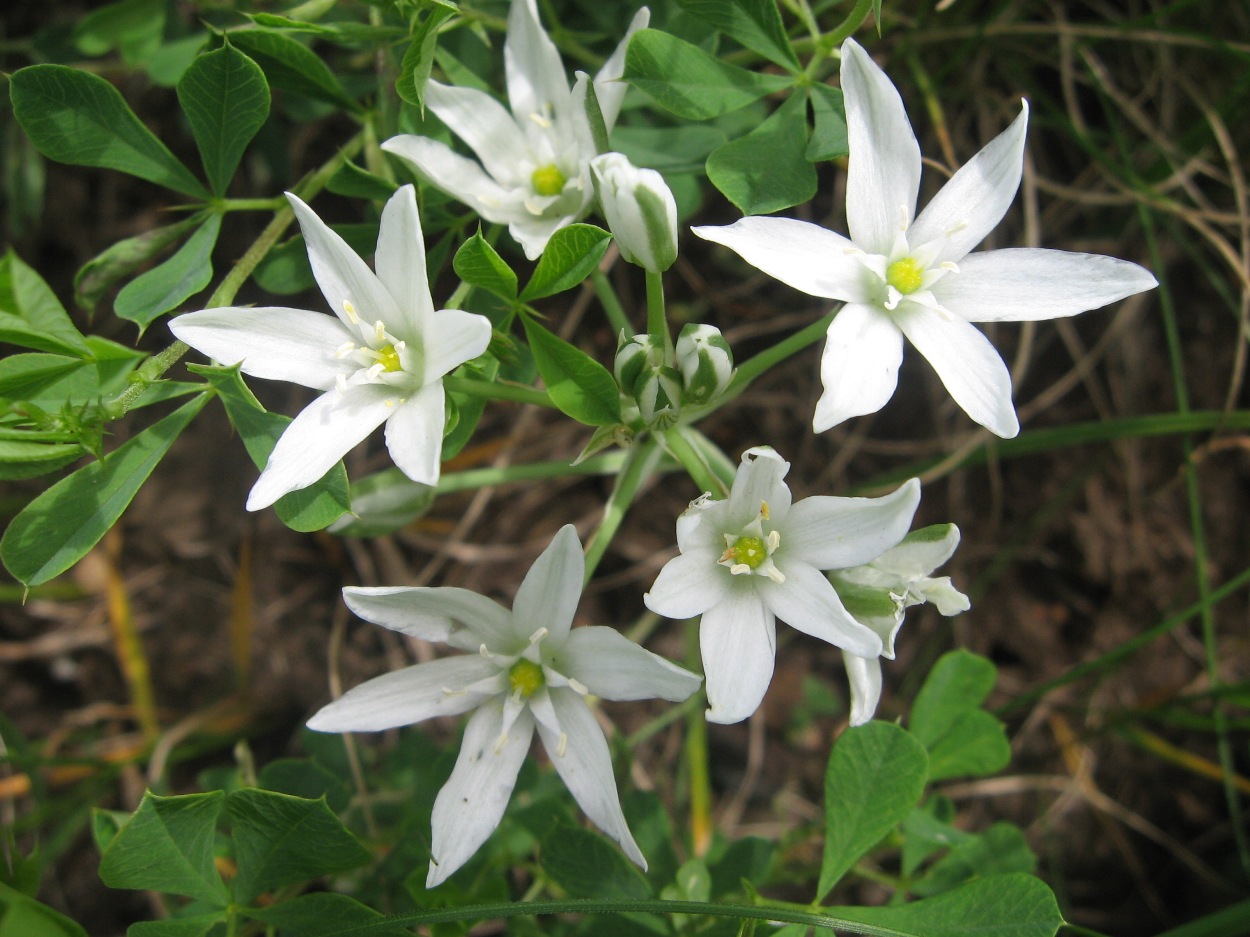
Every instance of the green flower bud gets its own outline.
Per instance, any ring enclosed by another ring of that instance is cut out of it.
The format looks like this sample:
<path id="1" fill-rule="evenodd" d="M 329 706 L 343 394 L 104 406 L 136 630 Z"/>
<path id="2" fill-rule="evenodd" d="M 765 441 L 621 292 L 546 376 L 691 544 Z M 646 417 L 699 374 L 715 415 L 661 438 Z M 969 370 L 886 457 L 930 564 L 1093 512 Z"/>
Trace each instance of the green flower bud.
<path id="1" fill-rule="evenodd" d="M 619 385 L 624 393 L 632 395 L 634 387 L 644 370 L 663 365 L 665 349 L 662 342 L 655 341 L 649 334 L 639 334 L 627 339 L 623 330 L 618 341 L 618 348 L 614 361 L 614 372 Z"/>
<path id="2" fill-rule="evenodd" d="M 677 255 L 677 216 L 675 200 L 663 177 L 654 170 L 637 168 L 621 153 L 605 153 L 590 160 L 590 166 L 602 208 L 610 229 L 625 260 L 638 265 L 653 273 L 662 272 L 672 265 Z"/>
<path id="3" fill-rule="evenodd" d="M 643 423 L 658 429 L 664 429 L 674 425 L 679 412 L 682 388 L 681 375 L 676 369 L 666 366 L 649 366 L 640 376 L 632 389 Z"/>
<path id="4" fill-rule="evenodd" d="M 677 365 L 681 372 L 684 388 L 681 402 L 693 404 L 705 404 L 723 393 L 733 377 L 734 372 L 732 351 L 719 330 L 713 326 L 690 323 L 683 328 L 676 345 Z"/>

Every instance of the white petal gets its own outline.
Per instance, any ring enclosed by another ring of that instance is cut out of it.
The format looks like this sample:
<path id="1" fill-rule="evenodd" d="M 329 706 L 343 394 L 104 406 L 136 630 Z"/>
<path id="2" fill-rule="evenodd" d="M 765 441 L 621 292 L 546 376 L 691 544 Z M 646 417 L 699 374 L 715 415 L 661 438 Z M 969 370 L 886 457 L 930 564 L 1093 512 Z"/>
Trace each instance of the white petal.
<path id="1" fill-rule="evenodd" d="M 1028 102 L 1022 102 L 1022 111 L 1013 123 L 956 172 L 920 214 L 908 234 L 908 242 L 914 248 L 932 241 L 940 243 L 942 248 L 930 263 L 937 264 L 946 261 L 958 261 L 977 245 L 1001 220 L 1014 198 L 1021 178 L 1028 117 Z"/>
<path id="2" fill-rule="evenodd" d="M 971 254 L 960 261 L 958 273 L 950 272 L 934 285 L 933 291 L 939 302 L 955 314 L 969 321 L 1027 321 L 1064 317 L 1100 307 L 1157 286 L 1155 276 L 1137 264 L 1101 255 L 1052 250 L 1023 248 L 998 250 Z"/>
<path id="3" fill-rule="evenodd" d="M 821 378 L 824 390 L 815 408 L 813 427 L 816 432 L 822 432 L 850 418 L 877 412 L 892 397 L 897 385 L 897 375 L 903 353 L 903 335 L 891 319 L 876 307 L 852 302 L 841 309 L 830 324 L 821 361 Z"/>
<path id="4" fill-rule="evenodd" d="M 727 500 L 724 523 L 733 527 L 741 527 L 755 519 L 766 502 L 773 522 L 779 522 L 787 516 L 791 505 L 791 492 L 783 480 L 791 465 L 769 447 L 755 447 L 744 452 Z"/>
<path id="5" fill-rule="evenodd" d="M 895 321 L 906 336 L 930 363 L 957 404 L 975 421 L 1001 437 L 1010 438 L 1018 434 L 1019 424 L 1011 398 L 1011 378 L 1006 366 L 988 339 L 966 320 L 944 314 L 905 301 L 894 312 Z"/>
<path id="6" fill-rule="evenodd" d="M 387 323 L 396 336 L 411 342 L 427 340 L 424 325 L 434 312 L 428 281 L 423 234 L 413 185 L 404 185 L 389 199 L 382 213 L 375 262 L 377 276 L 391 294 L 398 308 L 399 322 Z"/>
<path id="7" fill-rule="evenodd" d="M 346 454 L 392 414 L 398 402 L 394 389 L 386 385 L 366 384 L 328 391 L 308 405 L 287 427 L 275 446 L 264 470 L 249 495 L 246 507 L 250 512 L 268 506 L 289 492 L 309 486 L 318 480 Z"/>
<path id="8" fill-rule="evenodd" d="M 634 33 L 647 27 L 649 20 L 649 9 L 643 6 L 635 14 L 622 39 L 612 54 L 606 61 L 594 78 L 595 90 L 606 127 L 610 131 L 614 127 L 628 84 L 621 80 L 624 69 L 624 63 L 628 45 Z"/>
<path id="9" fill-rule="evenodd" d="M 724 601 L 703 614 L 700 625 L 700 645 L 705 674 L 705 684 L 709 705 L 706 717 L 709 722 L 725 724 L 736 723 L 752 715 L 760 705 L 770 683 L 774 667 L 776 646 L 775 619 L 750 583 L 736 587 Z"/>
<path id="10" fill-rule="evenodd" d="M 575 528 L 568 523 L 560 529 L 551 542 L 527 572 L 513 602 L 514 633 L 529 636 L 542 627 L 547 629 L 550 641 L 557 645 L 567 637 L 582 592 L 585 567 L 584 554 Z"/>
<path id="11" fill-rule="evenodd" d="M 353 326 L 352 317 L 345 309 L 349 303 L 362 321 L 372 323 L 380 319 L 386 322 L 397 321 L 398 310 L 390 293 L 364 261 L 297 196 L 286 193 L 303 233 L 313 273 L 332 311 L 345 325 Z"/>
<path id="12" fill-rule="evenodd" d="M 436 485 L 440 476 L 441 454 L 445 422 L 445 398 L 441 380 L 423 387 L 396 407 L 387 421 L 385 437 L 388 450 L 397 467 L 409 478 L 422 484 Z"/>
<path id="13" fill-rule="evenodd" d="M 477 357 L 486 351 L 490 341 L 492 330 L 490 320 L 481 315 L 454 309 L 445 309 L 434 313 L 427 326 L 423 351 L 424 356 L 422 378 L 427 384 L 436 381 L 463 363 Z"/>
<path id="14" fill-rule="evenodd" d="M 469 590 L 451 587 L 348 587 L 343 589 L 343 598 L 349 609 L 362 619 L 397 632 L 432 641 L 446 641 L 452 632 L 454 623 L 468 627 L 491 649 L 500 649 L 511 635 L 511 613 L 492 600 Z"/>
<path id="15" fill-rule="evenodd" d="M 698 236 L 730 248 L 755 267 L 794 288 L 815 296 L 851 302 L 864 302 L 870 297 L 864 280 L 867 269 L 848 252 L 856 249 L 849 240 L 823 227 L 794 219 L 752 216 L 744 218 L 727 226 L 701 226 L 690 229 Z"/>
<path id="16" fill-rule="evenodd" d="M 874 631 L 854 619 L 847 611 L 827 578 L 811 565 L 793 559 L 778 565 L 787 578 L 782 584 L 758 576 L 757 589 L 771 612 L 795 629 L 846 650 L 863 655 L 878 655 L 882 647 L 881 639 Z"/>
<path id="17" fill-rule="evenodd" d="M 783 530 L 780 551 L 783 558 L 794 557 L 819 569 L 844 569 L 869 562 L 902 540 L 910 526 L 920 498 L 920 483 L 913 478 L 888 495 L 876 498 L 857 498 L 826 496 L 809 497 L 796 503 L 788 516 Z"/>
<path id="18" fill-rule="evenodd" d="M 725 599 L 730 588 L 730 577 L 726 568 L 717 565 L 721 550 L 695 549 L 672 558 L 661 570 L 650 590 L 644 596 L 644 602 L 649 609 L 674 620 L 682 620 L 702 614 Z"/>
<path id="19" fill-rule="evenodd" d="M 519 199 L 488 175 L 477 163 L 454 152 L 445 143 L 414 135 L 399 135 L 382 143 L 382 148 L 411 163 L 420 175 L 436 187 L 473 208 L 477 213 L 490 222 L 504 224 L 514 219 L 522 209 Z"/>
<path id="20" fill-rule="evenodd" d="M 920 150 L 899 94 L 886 75 L 854 40 L 847 38 L 842 47 L 841 86 L 844 94 L 849 150 L 846 209 L 851 238 L 857 247 L 874 254 L 888 254 L 898 234 L 906 230 L 912 220 L 918 191 L 921 167 Z"/>
<path id="21" fill-rule="evenodd" d="M 241 363 L 243 372 L 260 378 L 289 381 L 322 391 L 335 387 L 336 375 L 349 373 L 357 368 L 357 364 L 336 358 L 337 348 L 358 337 L 335 318 L 322 313 L 278 307 L 237 308 L 224 307 L 183 314 L 169 321 L 170 329 L 177 338 L 214 360 L 227 365 Z"/>
<path id="22" fill-rule="evenodd" d="M 528 711 L 522 712 L 504 737 L 502 731 L 502 708 L 496 701 L 487 701 L 468 721 L 457 762 L 449 779 L 436 797 L 432 815 L 432 857 L 426 884 L 427 889 L 435 887 L 463 865 L 497 827 L 513 790 L 520 767 L 528 751 L 533 732 L 533 719 Z"/>
<path id="23" fill-rule="evenodd" d="M 538 731 L 552 763 L 582 810 L 606 835 L 618 843 L 627 856 L 645 871 L 647 863 L 628 829 L 620 804 L 606 739 L 589 708 L 582 698 L 570 689 L 551 688 L 550 699 L 558 725 L 550 725 L 538 721 Z"/>
<path id="24" fill-rule="evenodd" d="M 599 626 L 573 628 L 558 654 L 561 671 L 582 683 L 591 693 L 604 698 L 617 701 L 657 698 L 675 702 L 686 699 L 697 690 L 701 682 L 700 677 L 639 646 L 611 628 Z"/>
<path id="25" fill-rule="evenodd" d="M 529 183 L 522 168 L 530 165 L 531 156 L 529 143 L 511 114 L 490 95 L 477 89 L 445 85 L 431 80 L 426 86 L 426 104 L 443 122 L 473 150 L 487 173 L 505 187 Z M 441 169 L 435 166 L 433 179 L 441 175 Z"/>
<path id="26" fill-rule="evenodd" d="M 926 576 L 950 559 L 960 542 L 960 532 L 955 524 L 944 524 L 923 528 L 909 534 L 896 546 L 883 553 L 872 561 L 872 567 L 895 576 L 904 581 Z"/>
<path id="27" fill-rule="evenodd" d="M 951 578 L 945 577 L 925 578 L 915 583 L 915 590 L 924 600 L 933 604 L 943 616 L 949 617 L 970 609 L 970 601 L 967 596 L 957 590 L 953 585 Z"/>
<path id="28" fill-rule="evenodd" d="M 556 47 L 540 24 L 534 0 L 512 0 L 504 49 L 504 64 L 509 102 L 517 121 L 549 120 L 554 116 L 565 117 L 569 104 L 569 84 L 563 63 Z M 534 122 L 535 130 L 539 129 L 539 123 Z"/>
<path id="29" fill-rule="evenodd" d="M 857 726 L 868 722 L 874 715 L 880 698 L 882 686 L 882 675 L 880 661 L 877 657 L 865 658 L 843 652 L 843 658 L 851 689 L 851 703 L 850 726 Z"/>
<path id="30" fill-rule="evenodd" d="M 506 678 L 493 663 L 477 655 L 464 655 L 438 659 L 382 675 L 353 688 L 337 700 L 324 707 L 307 722 L 308 727 L 316 731 L 335 732 L 378 731 L 416 723 L 437 716 L 454 716 L 478 706 L 487 695 L 482 692 L 467 692 L 466 687 L 497 675 L 502 683 L 494 692 L 507 691 Z"/>

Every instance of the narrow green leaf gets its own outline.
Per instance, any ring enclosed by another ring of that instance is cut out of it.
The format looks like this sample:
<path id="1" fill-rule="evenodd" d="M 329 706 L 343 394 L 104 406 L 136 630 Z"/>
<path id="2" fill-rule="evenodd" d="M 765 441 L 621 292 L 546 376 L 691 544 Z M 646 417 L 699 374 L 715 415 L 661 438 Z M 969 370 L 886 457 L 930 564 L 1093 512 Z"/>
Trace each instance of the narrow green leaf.
<path id="1" fill-rule="evenodd" d="M 443 24 L 455 14 L 455 9 L 440 5 L 436 5 L 427 11 L 424 18 L 412 34 L 411 42 L 402 60 L 400 74 L 396 82 L 396 91 L 402 100 L 419 108 L 424 117 L 424 93 L 430 77 L 436 51 L 439 32 Z"/>
<path id="2" fill-rule="evenodd" d="M 282 33 L 265 28 L 237 30 L 228 33 L 231 43 L 246 53 L 260 65 L 272 86 L 345 107 L 354 112 L 361 110 L 359 104 L 346 93 L 326 63 L 313 51 L 298 41 Z"/>
<path id="3" fill-rule="evenodd" d="M 119 170 L 196 198 L 208 197 L 204 187 L 135 115 L 116 88 L 103 78 L 66 66 L 39 63 L 19 70 L 10 77 L 10 91 L 15 116 L 40 153 L 59 162 Z"/>
<path id="4" fill-rule="evenodd" d="M 35 477 L 57 471 L 86 454 L 84 448 L 76 443 L 53 443 L 38 441 L 26 441 L 18 439 L 0 440 L 0 480 L 12 480 Z"/>
<path id="5" fill-rule="evenodd" d="M 742 45 L 785 69 L 795 72 L 799 71 L 799 63 L 782 23 L 776 0 L 678 0 L 679 6 L 730 36 Z"/>
<path id="6" fill-rule="evenodd" d="M 337 536 L 360 537 L 375 537 L 393 533 L 424 514 L 434 502 L 437 488 L 408 479 L 396 466 L 377 472 L 351 484 L 350 493 L 351 513 L 343 515 L 330 525 L 329 531 Z"/>
<path id="7" fill-rule="evenodd" d="M 445 462 L 455 457 L 471 439 L 485 409 L 486 397 L 450 391 L 446 395 L 449 405 L 455 408 L 458 417 L 455 424 L 445 431 L 440 459 Z M 476 360 L 472 366 L 464 366 L 455 373 L 490 382 L 498 376 L 500 368 L 498 360 L 489 354 Z"/>
<path id="8" fill-rule="evenodd" d="M 31 400 L 43 390 L 58 383 L 77 370 L 90 366 L 91 362 L 78 357 L 38 353 L 13 354 L 0 360 L 0 399 L 19 401 Z"/>
<path id="9" fill-rule="evenodd" d="M 518 280 L 516 275 L 494 248 L 482 237 L 480 229 L 460 247 L 453 259 L 453 270 L 465 283 L 491 292 L 510 302 L 517 298 Z"/>
<path id="10" fill-rule="evenodd" d="M 573 224 L 557 230 L 552 236 L 537 265 L 533 275 L 520 295 L 521 301 L 528 302 L 570 289 L 583 281 L 596 267 L 610 244 L 611 236 L 607 231 L 590 224 Z"/>
<path id="11" fill-rule="evenodd" d="M 127 937 L 206 937 L 213 929 L 223 927 L 226 922 L 226 914 L 222 911 L 210 913 L 162 920 L 138 922 L 131 924 L 127 931 Z"/>
<path id="12" fill-rule="evenodd" d="M 303 895 L 268 908 L 250 908 L 243 910 L 246 915 L 286 934 L 296 934 L 302 937 L 317 937 L 324 933 L 339 932 L 357 925 L 377 924 L 383 920 L 383 915 L 350 897 L 335 893 L 322 892 Z M 411 932 L 403 927 L 389 928 L 369 928 L 370 937 L 411 937 Z"/>
<path id="13" fill-rule="evenodd" d="M 159 227 L 115 243 L 82 266 L 74 277 L 75 300 L 81 309 L 93 310 L 105 293 L 116 284 L 129 277 L 140 267 L 165 253 L 200 223 L 200 218 L 193 216 L 173 224 Z"/>
<path id="14" fill-rule="evenodd" d="M 816 169 L 806 158 L 807 129 L 804 97 L 794 94 L 763 123 L 746 135 L 723 145 L 711 153 L 706 164 L 708 179 L 746 215 L 765 214 L 806 202 L 814 196 L 817 183 Z"/>
<path id="15" fill-rule="evenodd" d="M 82 17 L 74 27 L 73 40 L 78 50 L 88 56 L 102 56 L 116 47 L 126 63 L 132 65 L 141 64 L 154 53 L 160 44 L 166 21 L 166 3 L 162 0 L 120 0 L 94 10 Z"/>
<path id="16" fill-rule="evenodd" d="M 766 95 L 793 86 L 791 77 L 757 73 L 720 61 L 696 46 L 667 33 L 645 28 L 633 36 L 626 53 L 625 79 L 652 98 L 663 107 L 682 117 L 693 120 L 707 120 L 738 109 Z"/>
<path id="17" fill-rule="evenodd" d="M 48 285 L 37 272 L 27 265 L 10 250 L 0 261 L 0 341 L 51 352 L 84 356 L 91 354 L 85 338 L 72 323 L 66 311 Z"/>
<path id="18" fill-rule="evenodd" d="M 100 878 L 108 887 L 156 891 L 184 895 L 223 907 L 229 899 L 228 892 L 215 868 L 213 850 L 217 822 L 224 800 L 221 790 L 205 793 L 165 797 L 146 793 L 137 811 L 113 838 L 103 853 L 100 866 Z"/>
<path id="19" fill-rule="evenodd" d="M 580 422 L 597 426 L 614 425 L 620 422 L 620 394 L 615 380 L 605 368 L 574 346 L 564 341 L 527 317 L 522 320 L 533 356 L 551 399 L 562 412 Z"/>
<path id="20" fill-rule="evenodd" d="M 909 814 L 922 795 L 927 775 L 927 757 L 923 747 L 905 730 L 891 723 L 875 721 L 844 731 L 833 748 L 825 775 L 826 837 L 816 899 L 821 900 L 851 867 Z"/>
<path id="21" fill-rule="evenodd" d="M 0 542 L 0 558 L 15 578 L 29 586 L 45 582 L 64 572 L 88 552 L 117 520 L 172 444 L 207 401 L 208 395 L 201 395 L 140 433 L 98 461 L 77 470 L 36 497 L 13 519 Z"/>
<path id="22" fill-rule="evenodd" d="M 569 894 L 591 899 L 645 899 L 652 896 L 650 885 L 638 869 L 629 862 L 617 847 L 596 833 L 567 823 L 559 823 L 543 838 L 541 853 L 543 871 Z"/>
<path id="23" fill-rule="evenodd" d="M 267 118 L 270 107 L 269 89 L 262 69 L 245 54 L 227 43 L 219 49 L 199 55 L 185 71 L 176 87 L 178 97 L 192 130 L 203 164 L 210 189 L 217 195 L 223 195 L 248 144 Z"/>
<path id="24" fill-rule="evenodd" d="M 399 188 L 395 183 L 380 176 L 374 174 L 346 160 L 330 179 L 326 187 L 328 191 L 349 197 L 385 201 Z"/>
<path id="25" fill-rule="evenodd" d="M 221 228 L 221 214 L 210 214 L 180 249 L 164 262 L 127 284 L 119 293 L 115 301 L 114 310 L 119 317 L 138 324 L 141 332 L 156 318 L 176 308 L 187 299 L 206 288 L 212 277 L 211 257 Z"/>
<path id="26" fill-rule="evenodd" d="M 87 937 L 87 932 L 76 922 L 35 899 L 5 884 L 0 881 L 0 937 Z"/>
<path id="27" fill-rule="evenodd" d="M 585 90 L 584 109 L 591 132 L 591 137 L 596 153 L 602 154 L 610 151 L 609 133 L 597 95 L 594 81 L 588 80 L 582 83 Z"/>
<path id="28" fill-rule="evenodd" d="M 819 84 L 809 87 L 809 100 L 812 111 L 814 127 L 804 155 L 807 160 L 815 162 L 844 157 L 849 154 L 844 102 L 841 89 Z"/>
<path id="29" fill-rule="evenodd" d="M 281 886 L 355 868 L 369 861 L 370 854 L 329 809 L 324 799 L 311 800 L 280 793 L 248 788 L 230 793 L 226 807 L 231 820 L 238 872 L 235 882 L 235 899 L 241 902 L 250 902 L 262 892 Z"/>

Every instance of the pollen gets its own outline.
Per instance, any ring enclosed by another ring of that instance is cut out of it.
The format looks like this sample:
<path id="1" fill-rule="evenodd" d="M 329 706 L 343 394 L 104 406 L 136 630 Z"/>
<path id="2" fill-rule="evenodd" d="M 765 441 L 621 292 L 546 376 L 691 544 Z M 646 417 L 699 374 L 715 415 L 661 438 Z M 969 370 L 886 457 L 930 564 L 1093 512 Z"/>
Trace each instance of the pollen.
<path id="1" fill-rule="evenodd" d="M 905 295 L 913 293 L 920 289 L 923 284 L 924 270 L 916 259 L 911 257 L 905 257 L 890 264 L 886 272 L 886 282 L 900 293 Z"/>
<path id="2" fill-rule="evenodd" d="M 398 350 L 394 344 L 388 344 L 377 350 L 378 358 L 378 362 L 381 366 L 383 371 L 388 372 L 396 372 L 402 370 L 402 364 Z"/>
<path id="3" fill-rule="evenodd" d="M 545 684 L 545 680 L 541 666 L 527 659 L 522 658 L 515 663 L 509 671 L 509 679 L 512 689 L 523 698 L 528 698 Z"/>
<path id="4" fill-rule="evenodd" d="M 549 164 L 538 168 L 532 173 L 531 182 L 534 192 L 541 196 L 551 196 L 558 195 L 562 192 L 567 181 L 566 175 L 554 164 Z"/>

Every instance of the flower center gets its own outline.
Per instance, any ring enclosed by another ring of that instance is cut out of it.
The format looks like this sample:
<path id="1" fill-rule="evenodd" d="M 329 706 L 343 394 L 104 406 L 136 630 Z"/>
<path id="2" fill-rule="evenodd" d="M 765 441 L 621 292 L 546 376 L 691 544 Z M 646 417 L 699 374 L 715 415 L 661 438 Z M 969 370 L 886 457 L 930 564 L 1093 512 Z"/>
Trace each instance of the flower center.
<path id="1" fill-rule="evenodd" d="M 545 680 L 541 666 L 527 659 L 521 658 L 509 669 L 509 679 L 512 689 L 523 698 L 528 698 L 545 684 Z"/>
<path id="2" fill-rule="evenodd" d="M 756 536 L 740 536 L 727 551 L 731 553 L 734 566 L 744 565 L 753 570 L 759 567 L 768 555 L 767 546 L 764 538 Z"/>
<path id="3" fill-rule="evenodd" d="M 924 270 L 919 262 L 913 257 L 905 257 L 890 264 L 886 271 L 886 282 L 900 293 L 906 295 L 913 293 L 920 289 L 923 284 Z"/>
<path id="4" fill-rule="evenodd" d="M 784 582 L 786 577 L 773 562 L 773 556 L 779 547 L 781 538 L 780 532 L 775 529 L 764 534 L 763 521 L 770 519 L 767 502 L 761 502 L 760 513 L 736 535 L 724 533 L 726 547 L 717 564 L 727 567 L 733 575 L 763 575 L 778 583 Z"/>
<path id="5" fill-rule="evenodd" d="M 562 192 L 567 181 L 566 177 L 554 163 L 534 169 L 531 179 L 531 183 L 535 193 L 541 196 L 553 196 L 558 195 Z"/>
<path id="6" fill-rule="evenodd" d="M 377 350 L 378 358 L 378 363 L 382 365 L 383 370 L 387 372 L 396 372 L 402 370 L 402 365 L 399 353 L 394 344 L 387 344 Z"/>

